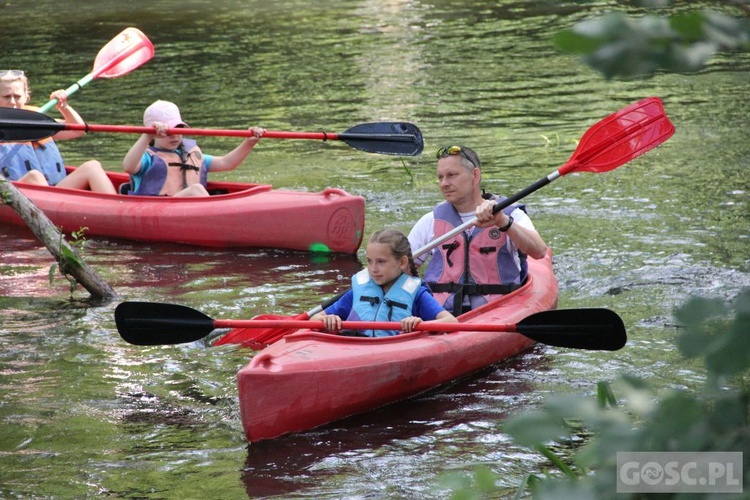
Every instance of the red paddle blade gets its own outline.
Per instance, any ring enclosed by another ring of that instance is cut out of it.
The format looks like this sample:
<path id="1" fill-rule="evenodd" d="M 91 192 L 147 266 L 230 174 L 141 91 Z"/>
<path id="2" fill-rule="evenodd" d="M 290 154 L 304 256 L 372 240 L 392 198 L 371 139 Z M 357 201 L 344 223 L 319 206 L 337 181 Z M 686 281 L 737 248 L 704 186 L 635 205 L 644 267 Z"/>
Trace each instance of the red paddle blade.
<path id="1" fill-rule="evenodd" d="M 296 329 L 275 327 L 273 328 L 237 328 L 232 330 L 214 342 L 214 346 L 229 344 L 239 344 L 245 347 L 256 349 L 262 348 L 296 331 Z M 292 317 L 274 314 L 262 314 L 251 319 L 255 320 L 306 320 L 310 318 L 306 312 Z"/>
<path id="2" fill-rule="evenodd" d="M 650 97 L 632 104 L 608 116 L 587 130 L 569 161 L 557 170 L 562 176 L 573 171 L 606 172 L 614 169 L 645 153 L 664 142 L 673 135 L 675 128 L 665 113 L 661 99 L 657 97 Z"/>
<path id="3" fill-rule="evenodd" d="M 153 58 L 155 51 L 152 42 L 138 29 L 131 27 L 124 30 L 100 50 L 94 62 L 94 73 L 103 68 L 101 73 L 96 74 L 97 77 L 114 78 L 127 74 Z"/>

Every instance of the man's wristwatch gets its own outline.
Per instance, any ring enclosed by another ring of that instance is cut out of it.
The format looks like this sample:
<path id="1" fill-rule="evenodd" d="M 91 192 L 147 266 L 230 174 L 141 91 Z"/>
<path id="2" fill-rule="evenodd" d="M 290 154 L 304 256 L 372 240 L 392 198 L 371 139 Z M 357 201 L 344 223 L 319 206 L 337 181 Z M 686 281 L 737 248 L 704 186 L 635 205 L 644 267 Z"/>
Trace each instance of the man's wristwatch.
<path id="1" fill-rule="evenodd" d="M 504 227 L 500 227 L 499 230 L 499 231 L 503 232 L 507 232 L 511 227 L 514 221 L 514 220 L 512 216 L 508 216 L 508 223 Z"/>

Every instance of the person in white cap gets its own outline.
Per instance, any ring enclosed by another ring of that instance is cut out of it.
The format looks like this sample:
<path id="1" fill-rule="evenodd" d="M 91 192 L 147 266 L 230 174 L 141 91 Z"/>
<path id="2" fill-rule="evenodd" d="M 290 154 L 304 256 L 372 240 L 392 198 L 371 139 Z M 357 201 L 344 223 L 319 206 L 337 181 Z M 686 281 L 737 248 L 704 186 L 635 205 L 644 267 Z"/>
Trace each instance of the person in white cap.
<path id="1" fill-rule="evenodd" d="M 266 130 L 259 127 L 249 127 L 252 135 L 247 138 L 235 149 L 223 156 L 204 155 L 194 140 L 183 138 L 183 135 L 167 135 L 167 129 L 188 127 L 181 117 L 178 107 L 173 102 L 158 100 L 149 106 L 144 113 L 144 126 L 155 128 L 155 134 L 145 133 L 140 137 L 127 153 L 123 161 L 123 168 L 131 177 L 131 189 L 129 194 L 142 195 L 183 196 L 208 196 L 207 185 L 207 173 L 233 170 L 242 163 Z"/>

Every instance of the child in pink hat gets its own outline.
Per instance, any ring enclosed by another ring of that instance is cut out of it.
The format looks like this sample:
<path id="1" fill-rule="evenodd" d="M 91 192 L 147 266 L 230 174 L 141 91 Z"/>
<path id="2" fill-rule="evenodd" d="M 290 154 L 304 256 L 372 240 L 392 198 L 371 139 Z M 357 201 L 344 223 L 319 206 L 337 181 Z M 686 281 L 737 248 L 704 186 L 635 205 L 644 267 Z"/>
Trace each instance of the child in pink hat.
<path id="1" fill-rule="evenodd" d="M 207 189 L 207 173 L 233 170 L 240 165 L 258 142 L 266 129 L 258 127 L 249 127 L 253 135 L 247 138 L 235 149 L 223 156 L 204 155 L 194 140 L 184 138 L 182 134 L 167 135 L 168 129 L 189 127 L 182 119 L 179 109 L 173 102 L 158 100 L 149 106 L 144 113 L 144 126 L 155 128 L 155 133 L 143 133 L 126 155 L 123 161 L 123 168 L 131 177 L 131 190 L 129 194 L 142 195 L 187 196 L 209 196 Z"/>

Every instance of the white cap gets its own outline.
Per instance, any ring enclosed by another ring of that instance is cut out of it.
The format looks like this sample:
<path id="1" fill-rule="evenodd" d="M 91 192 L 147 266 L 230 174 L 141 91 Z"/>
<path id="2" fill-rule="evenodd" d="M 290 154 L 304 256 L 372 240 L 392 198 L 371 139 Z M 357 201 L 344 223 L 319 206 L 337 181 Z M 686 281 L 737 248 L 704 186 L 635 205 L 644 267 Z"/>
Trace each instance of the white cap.
<path id="1" fill-rule="evenodd" d="M 161 100 L 157 100 L 145 110 L 143 119 L 144 125 L 148 127 L 152 126 L 154 122 L 161 122 L 166 124 L 168 128 L 174 128 L 178 126 L 188 126 L 184 121 L 183 123 L 178 107 L 172 102 Z"/>

